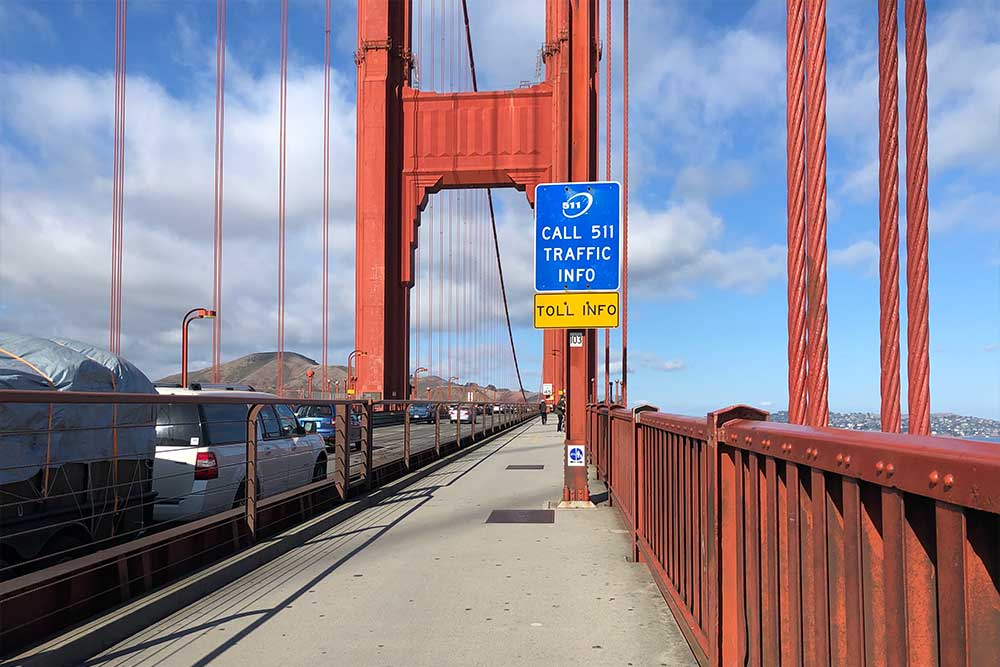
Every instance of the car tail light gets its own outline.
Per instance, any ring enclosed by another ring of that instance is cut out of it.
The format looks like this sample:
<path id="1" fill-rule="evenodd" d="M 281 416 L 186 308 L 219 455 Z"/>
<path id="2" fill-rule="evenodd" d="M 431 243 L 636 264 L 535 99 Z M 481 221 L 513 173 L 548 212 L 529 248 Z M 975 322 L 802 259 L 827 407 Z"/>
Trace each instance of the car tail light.
<path id="1" fill-rule="evenodd" d="M 194 478 L 197 480 L 202 480 L 217 479 L 219 474 L 217 460 L 215 454 L 211 452 L 198 452 L 196 456 Z"/>

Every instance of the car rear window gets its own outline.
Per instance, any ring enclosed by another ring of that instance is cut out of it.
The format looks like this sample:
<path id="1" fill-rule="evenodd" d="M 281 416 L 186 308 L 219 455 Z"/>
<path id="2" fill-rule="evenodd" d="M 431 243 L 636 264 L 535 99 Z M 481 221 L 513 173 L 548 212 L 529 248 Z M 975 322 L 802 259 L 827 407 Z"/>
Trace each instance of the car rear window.
<path id="1" fill-rule="evenodd" d="M 203 404 L 201 407 L 205 422 L 205 434 L 209 444 L 216 445 L 239 443 L 246 443 L 248 409 L 247 405 L 231 404 Z"/>
<path id="2" fill-rule="evenodd" d="M 157 408 L 156 435 L 156 444 L 163 446 L 199 446 L 201 435 L 200 420 L 196 404 L 159 404 Z"/>

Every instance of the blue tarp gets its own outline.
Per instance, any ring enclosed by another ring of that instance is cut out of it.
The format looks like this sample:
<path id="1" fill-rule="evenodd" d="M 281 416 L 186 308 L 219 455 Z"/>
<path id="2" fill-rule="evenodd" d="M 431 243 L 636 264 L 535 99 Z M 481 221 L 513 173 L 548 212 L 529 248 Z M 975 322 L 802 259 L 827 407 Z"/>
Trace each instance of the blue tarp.
<path id="1" fill-rule="evenodd" d="M 77 461 L 106 461 L 114 458 L 116 434 L 118 459 L 153 459 L 155 454 L 155 411 L 151 405 L 119 405 L 116 412 L 112 405 L 32 404 L 0 404 L 0 485 L 26 480 L 38 473 L 48 459 L 50 467 Z M 47 339 L 0 332 L 0 389 L 137 393 L 155 394 L 154 385 L 138 368 L 123 358 L 82 342 L 65 339 Z"/>

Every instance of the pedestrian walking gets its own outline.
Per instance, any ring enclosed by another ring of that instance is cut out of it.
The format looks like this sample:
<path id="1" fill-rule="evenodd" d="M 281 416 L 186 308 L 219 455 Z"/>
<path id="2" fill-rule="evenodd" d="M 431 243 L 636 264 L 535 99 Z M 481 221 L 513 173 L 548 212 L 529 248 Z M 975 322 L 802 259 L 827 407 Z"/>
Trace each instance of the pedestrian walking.
<path id="1" fill-rule="evenodd" d="M 547 404 L 544 399 L 539 402 L 538 407 L 539 413 L 541 417 L 541 421 L 542 425 L 547 425 L 547 414 L 548 410 L 547 408 Z"/>
<path id="2" fill-rule="evenodd" d="M 557 416 L 557 431 L 563 431 L 565 421 L 567 405 L 566 398 L 564 392 L 560 390 L 560 397 L 555 407 L 555 411 Z"/>

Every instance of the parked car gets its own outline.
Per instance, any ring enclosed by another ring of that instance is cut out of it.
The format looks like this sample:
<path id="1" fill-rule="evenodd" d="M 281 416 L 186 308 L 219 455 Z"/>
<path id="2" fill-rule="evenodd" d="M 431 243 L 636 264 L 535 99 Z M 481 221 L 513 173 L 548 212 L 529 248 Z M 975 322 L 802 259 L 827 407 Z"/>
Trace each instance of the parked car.
<path id="1" fill-rule="evenodd" d="M 459 421 L 468 423 L 472 423 L 473 419 L 473 413 L 468 406 L 453 406 L 449 408 L 449 419 L 451 423 L 455 423 Z"/>
<path id="2" fill-rule="evenodd" d="M 295 411 L 300 423 L 315 423 L 317 433 L 324 438 L 328 451 L 332 452 L 335 445 L 335 418 L 337 411 L 337 405 L 314 405 L 310 406 L 301 406 Z M 348 441 L 352 447 L 360 448 L 362 437 L 362 417 L 360 413 L 351 411 L 350 416 L 350 429 Z"/>
<path id="3" fill-rule="evenodd" d="M 436 404 L 428 403 L 411 403 L 408 408 L 409 416 L 411 423 L 418 422 L 434 423 L 437 409 Z"/>
<path id="4" fill-rule="evenodd" d="M 235 396 L 247 399 L 247 404 L 197 403 L 172 403 L 158 406 L 156 426 L 156 451 L 153 470 L 153 490 L 158 494 L 152 517 L 158 521 L 189 521 L 211 515 L 240 505 L 246 494 L 246 429 L 249 404 L 257 398 L 274 396 L 262 392 L 227 390 L 201 390 L 158 386 L 157 391 L 163 395 Z M 257 490 L 261 498 L 284 492 L 325 478 L 327 473 L 327 455 L 322 437 L 314 432 L 314 425 L 302 426 L 288 405 L 268 405 L 261 409 L 257 422 Z"/>

